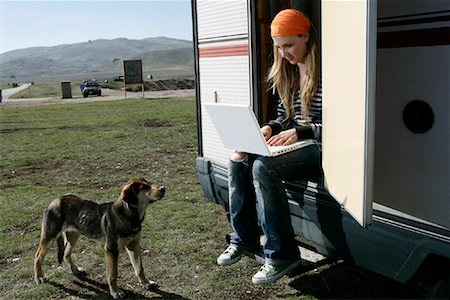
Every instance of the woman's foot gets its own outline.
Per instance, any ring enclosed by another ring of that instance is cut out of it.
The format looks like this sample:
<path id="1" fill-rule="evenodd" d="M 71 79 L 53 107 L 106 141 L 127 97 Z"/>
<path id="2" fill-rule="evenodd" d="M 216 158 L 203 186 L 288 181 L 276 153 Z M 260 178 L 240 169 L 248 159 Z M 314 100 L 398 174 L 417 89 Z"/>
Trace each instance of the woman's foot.
<path id="1" fill-rule="evenodd" d="M 230 244 L 226 250 L 217 258 L 217 264 L 223 266 L 231 265 L 239 261 L 245 249 L 241 246 L 234 244 Z"/>
<path id="2" fill-rule="evenodd" d="M 302 260 L 299 259 L 292 262 L 284 264 L 273 265 L 266 262 L 261 268 L 252 278 L 252 282 L 255 284 L 269 284 L 274 282 L 283 276 L 287 274 L 302 264 Z"/>

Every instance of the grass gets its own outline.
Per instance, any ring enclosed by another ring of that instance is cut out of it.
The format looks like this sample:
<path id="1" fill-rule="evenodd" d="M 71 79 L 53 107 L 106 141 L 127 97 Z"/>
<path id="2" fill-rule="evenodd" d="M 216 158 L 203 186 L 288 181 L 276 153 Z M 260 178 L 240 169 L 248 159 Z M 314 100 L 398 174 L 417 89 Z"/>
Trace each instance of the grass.
<path id="1" fill-rule="evenodd" d="M 275 284 L 265 287 L 255 287 L 250 279 L 259 267 L 256 261 L 244 257 L 242 262 L 229 267 L 218 267 L 215 262 L 217 255 L 226 247 L 225 236 L 231 230 L 222 207 L 208 201 L 203 195 L 196 176 L 195 161 L 197 154 L 197 143 L 195 117 L 195 101 L 191 98 L 160 100 L 134 100 L 53 105 L 29 107 L 0 107 L 0 240 L 0 298 L 7 299 L 73 298 L 90 299 L 108 299 L 105 276 L 103 247 L 83 237 L 75 249 L 74 260 L 90 274 L 86 279 L 78 279 L 57 264 L 55 247 L 48 253 L 43 267 L 49 283 L 36 286 L 33 279 L 33 260 L 39 239 L 42 211 L 55 196 L 64 193 L 74 193 L 80 196 L 102 202 L 115 200 L 123 184 L 131 177 L 143 177 L 166 186 L 167 192 L 165 198 L 149 208 L 143 226 L 143 262 L 147 277 L 158 282 L 159 290 L 147 291 L 138 285 L 128 258 L 123 253 L 120 257 L 119 285 L 130 299 L 174 298 L 179 299 L 293 299 L 350 298 L 421 298 L 424 291 L 418 286 L 404 285 L 344 263 L 324 266 L 292 278 L 285 277 Z"/>

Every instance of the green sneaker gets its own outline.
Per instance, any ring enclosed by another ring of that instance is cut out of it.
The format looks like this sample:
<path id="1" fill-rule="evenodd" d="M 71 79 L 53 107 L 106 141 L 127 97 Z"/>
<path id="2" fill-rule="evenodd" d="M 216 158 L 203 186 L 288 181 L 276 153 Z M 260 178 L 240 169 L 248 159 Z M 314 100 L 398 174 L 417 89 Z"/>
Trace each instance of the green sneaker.
<path id="1" fill-rule="evenodd" d="M 217 258 L 217 264 L 222 266 L 231 265 L 239 261 L 244 251 L 244 248 L 239 246 L 235 244 L 230 244 L 226 250 Z"/>
<path id="2" fill-rule="evenodd" d="M 261 268 L 252 278 L 252 282 L 255 284 L 269 284 L 274 282 L 294 269 L 302 264 L 302 260 L 300 259 L 286 264 L 272 265 L 266 262 Z"/>

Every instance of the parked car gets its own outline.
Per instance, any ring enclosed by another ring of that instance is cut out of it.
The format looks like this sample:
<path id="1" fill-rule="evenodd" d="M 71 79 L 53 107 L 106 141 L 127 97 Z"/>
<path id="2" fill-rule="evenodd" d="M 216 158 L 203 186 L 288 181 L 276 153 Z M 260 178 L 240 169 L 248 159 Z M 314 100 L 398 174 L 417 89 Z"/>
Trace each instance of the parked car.
<path id="1" fill-rule="evenodd" d="M 81 93 L 83 94 L 83 97 L 88 97 L 88 95 L 94 95 L 101 96 L 101 89 L 97 80 L 91 79 L 93 80 L 86 80 L 81 83 L 80 86 Z"/>

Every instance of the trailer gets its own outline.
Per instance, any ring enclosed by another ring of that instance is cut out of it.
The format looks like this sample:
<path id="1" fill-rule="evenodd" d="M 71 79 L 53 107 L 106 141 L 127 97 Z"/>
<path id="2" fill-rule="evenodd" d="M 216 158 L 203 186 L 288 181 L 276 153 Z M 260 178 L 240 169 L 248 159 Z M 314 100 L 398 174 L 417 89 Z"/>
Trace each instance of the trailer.
<path id="1" fill-rule="evenodd" d="M 228 209 L 227 172 L 228 159 L 233 150 L 224 147 L 204 107 L 207 102 L 250 104 L 262 124 L 274 117 L 276 98 L 268 92 L 264 79 L 271 64 L 272 44 L 269 31 L 270 20 L 281 8 L 294 7 L 305 12 L 319 31 L 321 38 L 323 105 L 323 156 L 324 182 L 285 182 L 294 232 L 308 240 L 317 252 L 327 257 L 352 261 L 357 265 L 404 283 L 422 270 L 433 270 L 435 285 L 430 296 L 449 295 L 450 244 L 449 153 L 449 121 L 450 5 L 447 0 L 356 0 L 350 1 L 328 0 L 240 0 L 226 1 L 192 0 L 195 54 L 198 143 L 197 172 L 204 193 L 208 199 Z"/>

